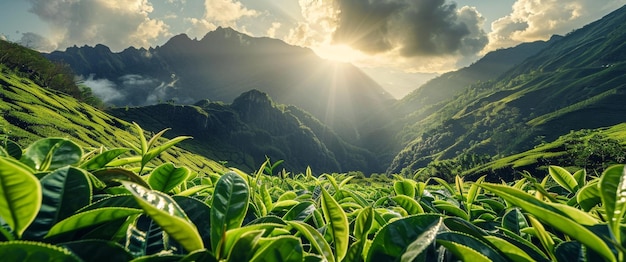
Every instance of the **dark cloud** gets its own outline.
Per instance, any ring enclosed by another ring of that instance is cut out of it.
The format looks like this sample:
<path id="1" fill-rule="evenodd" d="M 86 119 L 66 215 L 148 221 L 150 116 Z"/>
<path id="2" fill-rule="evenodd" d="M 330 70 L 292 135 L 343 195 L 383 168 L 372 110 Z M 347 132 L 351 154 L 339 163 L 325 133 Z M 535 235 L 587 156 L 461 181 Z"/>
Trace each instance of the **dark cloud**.
<path id="1" fill-rule="evenodd" d="M 472 8 L 464 7 L 459 9 L 455 3 L 448 3 L 444 0 L 337 0 L 335 5 L 338 10 L 337 25 L 333 38 L 334 42 L 347 44 L 362 51 L 370 53 L 378 53 L 397 49 L 402 56 L 410 57 L 417 56 L 435 56 L 455 54 L 473 54 L 483 49 L 488 42 L 487 34 L 481 29 L 484 20 L 478 12 Z"/>

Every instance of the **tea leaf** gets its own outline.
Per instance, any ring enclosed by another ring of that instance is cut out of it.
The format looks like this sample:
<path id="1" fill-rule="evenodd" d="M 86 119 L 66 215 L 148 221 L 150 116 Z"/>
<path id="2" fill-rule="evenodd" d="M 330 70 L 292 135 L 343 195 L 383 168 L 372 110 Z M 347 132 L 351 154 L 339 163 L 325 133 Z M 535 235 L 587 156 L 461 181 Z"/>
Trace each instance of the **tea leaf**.
<path id="1" fill-rule="evenodd" d="M 321 204 L 324 217 L 329 226 L 335 250 L 335 260 L 340 261 L 344 258 L 347 252 L 349 244 L 349 226 L 346 214 L 334 198 L 322 187 L 321 189 L 322 193 Z"/>
<path id="2" fill-rule="evenodd" d="M 241 226 L 248 208 L 249 196 L 249 190 L 246 181 L 240 176 L 233 172 L 228 172 L 220 177 L 215 187 L 211 207 L 211 246 L 214 253 L 222 254 L 218 252 L 218 245 L 223 235 L 227 230 L 237 228 Z"/>
<path id="3" fill-rule="evenodd" d="M 573 193 L 577 191 L 579 187 L 577 180 L 575 178 L 570 172 L 563 168 L 558 166 L 549 166 L 549 173 L 552 178 L 562 187 L 569 191 L 571 193 Z"/>
<path id="4" fill-rule="evenodd" d="M 148 183 L 153 190 L 158 190 L 162 192 L 166 193 L 178 186 L 186 180 L 191 172 L 188 168 L 184 167 L 176 167 L 171 163 L 166 163 L 159 166 L 152 171 L 148 179 Z"/>
<path id="5" fill-rule="evenodd" d="M 35 219 L 41 206 L 42 196 L 42 189 L 39 180 L 26 168 L 20 163 L 14 160 L 0 156 L 0 216 L 16 234 L 19 239 L 26 229 Z"/>

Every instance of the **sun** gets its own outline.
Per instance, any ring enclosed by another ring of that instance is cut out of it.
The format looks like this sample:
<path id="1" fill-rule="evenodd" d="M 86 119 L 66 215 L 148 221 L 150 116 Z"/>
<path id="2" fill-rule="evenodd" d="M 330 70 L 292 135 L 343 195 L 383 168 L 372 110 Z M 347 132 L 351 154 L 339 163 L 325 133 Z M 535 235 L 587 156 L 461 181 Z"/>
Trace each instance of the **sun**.
<path id="1" fill-rule="evenodd" d="M 364 59 L 365 55 L 361 52 L 347 45 L 340 45 L 322 44 L 312 48 L 317 55 L 322 58 L 328 60 L 345 63 L 354 63 Z"/>

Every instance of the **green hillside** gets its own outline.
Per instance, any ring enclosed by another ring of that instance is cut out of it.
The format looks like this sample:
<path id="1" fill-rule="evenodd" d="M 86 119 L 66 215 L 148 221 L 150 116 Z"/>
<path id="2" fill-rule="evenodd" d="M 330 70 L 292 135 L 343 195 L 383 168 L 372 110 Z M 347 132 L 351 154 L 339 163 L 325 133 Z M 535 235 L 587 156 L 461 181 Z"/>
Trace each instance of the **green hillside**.
<path id="1" fill-rule="evenodd" d="M 438 166 L 453 170 L 485 170 L 474 168 L 492 160 L 503 159 L 507 156 L 533 149 L 542 142 L 555 140 L 573 130 L 590 129 L 613 126 L 624 122 L 626 90 L 626 59 L 620 55 L 626 35 L 626 27 L 622 22 L 626 17 L 626 7 L 613 12 L 604 18 L 555 41 L 536 55 L 519 64 L 498 79 L 471 84 L 449 100 L 441 103 L 442 108 L 422 120 L 408 123 L 404 128 L 403 137 L 417 137 L 396 156 L 387 172 L 413 172 L 425 166 Z M 564 161 L 551 164 L 568 165 Z M 507 166 L 517 166 L 508 162 Z"/>
<path id="2" fill-rule="evenodd" d="M 50 87 L 43 88 L 31 79 L 35 74 L 26 74 L 14 69 L 3 63 L 0 67 L 0 134 L 17 143 L 24 146 L 44 137 L 55 137 L 70 138 L 84 147 L 94 149 L 104 146 L 108 148 L 127 147 L 123 141 L 138 143 L 137 134 L 129 123 L 114 117 L 100 110 L 78 101 L 74 98 Z M 216 162 L 181 149 L 176 148 L 161 154 L 161 160 L 153 163 L 157 164 L 164 161 L 175 161 L 193 169 L 197 172 L 209 173 L 221 170 L 222 166 Z"/>

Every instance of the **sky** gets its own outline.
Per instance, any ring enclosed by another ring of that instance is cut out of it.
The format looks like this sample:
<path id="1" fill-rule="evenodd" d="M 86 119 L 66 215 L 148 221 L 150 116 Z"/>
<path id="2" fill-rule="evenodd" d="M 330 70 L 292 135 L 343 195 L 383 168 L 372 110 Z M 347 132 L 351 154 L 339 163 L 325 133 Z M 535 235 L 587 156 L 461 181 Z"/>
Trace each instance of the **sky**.
<path id="1" fill-rule="evenodd" d="M 563 35 L 596 20 L 626 4 L 625 0 L 368 0 L 8 0 L 0 2 L 0 38 L 19 43 L 40 51 L 48 52 L 74 46 L 103 44 L 117 52 L 129 47 L 155 47 L 163 44 L 171 37 L 183 33 L 199 39 L 219 26 L 229 27 L 252 36 L 277 38 L 291 44 L 310 48 L 322 58 L 352 63 L 362 69 L 395 97 L 400 98 L 426 81 L 440 74 L 469 65 L 490 51 L 514 46 L 520 43 L 548 39 L 555 34 Z"/>

